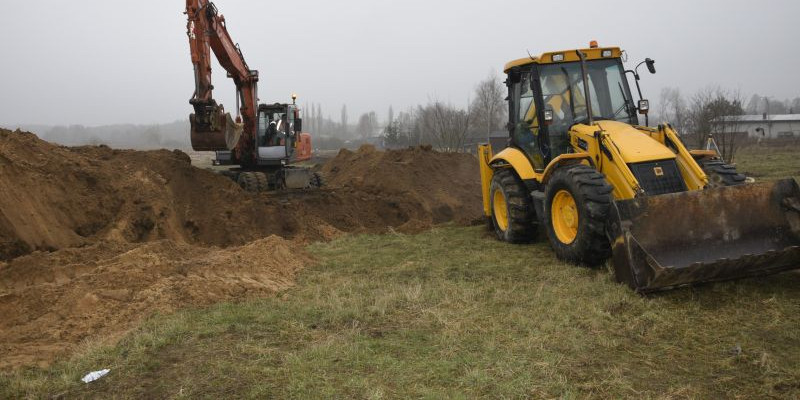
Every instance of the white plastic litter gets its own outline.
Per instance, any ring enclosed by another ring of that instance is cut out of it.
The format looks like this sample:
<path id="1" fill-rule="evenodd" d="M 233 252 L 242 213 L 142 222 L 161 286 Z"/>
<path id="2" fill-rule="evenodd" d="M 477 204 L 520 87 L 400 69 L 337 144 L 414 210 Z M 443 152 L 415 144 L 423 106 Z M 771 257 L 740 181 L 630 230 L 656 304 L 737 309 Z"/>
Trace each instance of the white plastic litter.
<path id="1" fill-rule="evenodd" d="M 104 376 L 110 372 L 110 370 L 108 369 L 104 369 L 102 370 L 94 371 L 87 374 L 81 379 L 84 383 L 89 383 L 98 379 Z"/>

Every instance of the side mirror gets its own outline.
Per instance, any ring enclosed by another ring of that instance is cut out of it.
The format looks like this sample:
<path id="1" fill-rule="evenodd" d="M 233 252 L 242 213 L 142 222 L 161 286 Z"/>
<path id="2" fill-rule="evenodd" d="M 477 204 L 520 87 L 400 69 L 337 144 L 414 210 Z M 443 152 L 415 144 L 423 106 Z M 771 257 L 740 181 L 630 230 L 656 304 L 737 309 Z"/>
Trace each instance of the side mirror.
<path id="1" fill-rule="evenodd" d="M 302 132 L 302 119 L 298 118 L 294 120 L 294 128 L 295 132 Z"/>
<path id="2" fill-rule="evenodd" d="M 639 113 L 644 115 L 648 114 L 649 108 L 649 100 L 643 99 L 638 101 L 638 111 Z"/>
<path id="3" fill-rule="evenodd" d="M 551 106 L 547 105 L 543 111 L 543 117 L 544 125 L 550 125 L 553 121 L 554 116 L 554 112 Z"/>
<path id="4" fill-rule="evenodd" d="M 651 74 L 655 74 L 656 72 L 656 70 L 654 66 L 655 61 L 647 57 L 645 61 L 648 69 Z"/>

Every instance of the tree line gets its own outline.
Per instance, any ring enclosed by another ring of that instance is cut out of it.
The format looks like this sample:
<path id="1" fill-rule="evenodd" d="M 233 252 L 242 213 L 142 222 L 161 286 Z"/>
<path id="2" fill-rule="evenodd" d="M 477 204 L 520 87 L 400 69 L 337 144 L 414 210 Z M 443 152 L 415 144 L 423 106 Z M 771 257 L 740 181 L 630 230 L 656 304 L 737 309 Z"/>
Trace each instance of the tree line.
<path id="1" fill-rule="evenodd" d="M 740 92 L 726 89 L 716 86 L 708 86 L 687 97 L 678 88 L 670 87 L 662 89 L 659 98 L 657 113 L 653 120 L 668 122 L 674 127 L 690 147 L 705 148 L 709 138 L 713 138 L 723 158 L 728 162 L 733 162 L 736 150 L 748 139 L 740 123 L 742 115 L 785 114 L 800 113 L 800 96 L 790 100 L 775 100 L 754 93 L 745 104 Z"/>
<path id="2" fill-rule="evenodd" d="M 421 145 L 430 145 L 440 151 L 450 152 L 470 150 L 479 142 L 484 142 L 489 133 L 504 129 L 507 118 L 505 102 L 506 88 L 496 73 L 491 73 L 475 86 L 472 100 L 468 101 L 466 107 L 459 107 L 435 98 L 429 99 L 427 103 L 411 107 L 398 113 L 390 106 L 387 113 L 387 117 L 381 124 L 374 110 L 361 114 L 354 124 L 349 124 L 346 105 L 342 107 L 339 121 L 335 121 L 328 116 L 324 116 L 320 106 L 314 103 L 304 106 L 304 129 L 315 134 L 314 141 L 316 147 L 326 149 L 338 149 L 348 143 L 355 144 L 379 141 L 385 147 L 394 148 Z"/>
<path id="3" fill-rule="evenodd" d="M 396 113 L 391 106 L 383 123 L 379 121 L 374 111 L 363 113 L 353 124 L 349 124 L 346 105 L 342 107 L 338 122 L 324 115 L 319 104 L 306 105 L 306 130 L 315 134 L 315 147 L 326 149 L 357 146 L 362 143 L 378 143 L 385 147 L 392 148 L 422 145 L 431 145 L 439 151 L 472 151 L 478 143 L 486 141 L 490 133 L 504 130 L 507 122 L 506 87 L 496 73 L 492 73 L 475 85 L 471 98 L 462 108 L 436 98 L 429 99 L 426 103 L 411 107 Z M 778 100 L 754 94 L 746 102 L 740 92 L 726 89 L 718 86 L 709 86 L 686 96 L 679 88 L 667 87 L 662 90 L 650 119 L 653 124 L 668 122 L 677 130 L 686 144 L 693 148 L 704 148 L 711 135 L 724 159 L 731 162 L 737 149 L 746 139 L 736 121 L 741 115 L 782 114 L 800 113 L 800 98 Z"/>

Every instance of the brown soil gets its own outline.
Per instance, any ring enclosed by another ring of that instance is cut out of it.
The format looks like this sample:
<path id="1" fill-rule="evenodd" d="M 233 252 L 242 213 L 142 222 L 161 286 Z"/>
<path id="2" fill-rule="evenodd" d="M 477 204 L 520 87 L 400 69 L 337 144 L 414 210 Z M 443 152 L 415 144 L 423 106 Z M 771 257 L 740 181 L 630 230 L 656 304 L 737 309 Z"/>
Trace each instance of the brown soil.
<path id="1" fill-rule="evenodd" d="M 187 155 L 179 151 L 145 151 L 115 150 L 104 146 L 68 148 L 42 141 L 33 134 L 0 130 L 0 353 L 0 368 L 47 362 L 84 340 L 100 336 L 116 338 L 152 312 L 271 294 L 291 285 L 294 273 L 309 261 L 300 244 L 308 241 L 329 239 L 345 232 L 416 232 L 443 222 L 469 223 L 480 218 L 481 208 L 477 159 L 470 155 L 437 153 L 428 147 L 381 152 L 368 145 L 355 152 L 344 150 L 319 168 L 329 186 L 320 190 L 249 194 L 224 176 L 192 166 Z"/>
<path id="2" fill-rule="evenodd" d="M 0 340 L 0 367 L 48 363 L 56 355 L 86 339 L 116 340 L 145 316 L 156 311 L 167 312 L 186 306 L 200 306 L 226 300 L 268 295 L 291 285 L 295 273 L 310 261 L 294 244 L 275 235 L 242 246 L 224 249 L 191 245 L 168 240 L 139 244 L 116 242 L 101 242 L 82 248 L 65 249 L 52 253 L 39 252 L 18 258 L 0 268 Z"/>

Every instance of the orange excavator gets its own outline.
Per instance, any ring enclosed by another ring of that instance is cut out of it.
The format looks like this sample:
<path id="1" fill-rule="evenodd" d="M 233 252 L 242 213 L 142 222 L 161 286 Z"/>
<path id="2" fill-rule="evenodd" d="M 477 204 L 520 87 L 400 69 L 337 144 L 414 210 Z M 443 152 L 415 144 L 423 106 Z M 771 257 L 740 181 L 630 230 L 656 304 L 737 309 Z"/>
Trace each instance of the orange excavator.
<path id="1" fill-rule="evenodd" d="M 311 159 L 311 135 L 303 132 L 300 111 L 296 104 L 296 95 L 292 95 L 292 103 L 258 104 L 258 71 L 249 68 L 238 45 L 230 38 L 224 16 L 219 13 L 214 3 L 207 0 L 186 0 L 187 29 L 195 78 L 195 91 L 189 102 L 195 110 L 190 116 L 192 148 L 196 151 L 215 151 L 214 165 L 230 165 L 235 167 L 223 172 L 246 190 L 255 192 L 276 189 L 289 189 L 318 187 L 322 184 L 320 176 L 307 169 L 290 164 Z M 212 96 L 214 87 L 211 81 L 211 51 L 233 81 L 236 87 L 237 115 L 234 119 Z"/>

